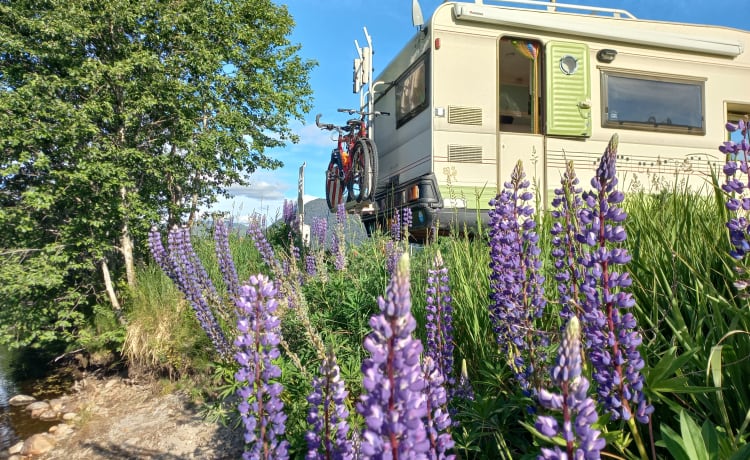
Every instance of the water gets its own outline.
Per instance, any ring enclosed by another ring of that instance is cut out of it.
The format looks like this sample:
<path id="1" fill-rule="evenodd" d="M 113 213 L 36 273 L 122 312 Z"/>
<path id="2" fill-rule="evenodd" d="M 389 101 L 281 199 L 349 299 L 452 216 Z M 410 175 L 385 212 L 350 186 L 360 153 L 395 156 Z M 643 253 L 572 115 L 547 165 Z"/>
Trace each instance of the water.
<path id="1" fill-rule="evenodd" d="M 6 349 L 0 347 L 0 453 L 4 451 L 19 441 L 37 433 L 46 431 L 58 422 L 44 422 L 31 418 L 29 412 L 22 407 L 8 405 L 9 399 L 18 394 L 27 394 L 42 399 L 54 397 L 49 394 L 41 394 L 41 387 L 47 387 L 44 383 L 39 381 L 19 382 L 14 380 L 10 364 L 10 355 Z"/>

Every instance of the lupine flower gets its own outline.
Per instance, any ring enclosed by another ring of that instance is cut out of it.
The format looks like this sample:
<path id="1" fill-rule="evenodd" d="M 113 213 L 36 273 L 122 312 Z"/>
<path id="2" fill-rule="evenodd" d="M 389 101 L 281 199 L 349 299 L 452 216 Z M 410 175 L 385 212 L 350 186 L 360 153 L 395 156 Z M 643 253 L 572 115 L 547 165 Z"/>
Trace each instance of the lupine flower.
<path id="1" fill-rule="evenodd" d="M 410 207 L 405 207 L 402 211 L 402 224 L 401 226 L 403 230 L 402 234 L 408 239 L 409 229 L 412 225 L 413 221 L 412 216 L 412 211 Z"/>
<path id="2" fill-rule="evenodd" d="M 308 276 L 312 277 L 316 275 L 316 260 L 315 256 L 311 255 L 307 255 L 305 258 L 305 262 L 306 272 Z"/>
<path id="3" fill-rule="evenodd" d="M 598 419 L 594 400 L 588 397 L 589 382 L 581 373 L 581 350 L 580 323 L 574 314 L 568 321 L 562 340 L 557 361 L 551 372 L 552 383 L 560 389 L 559 395 L 542 388 L 539 393 L 539 400 L 542 406 L 550 410 L 562 412 L 562 427 L 555 417 L 546 415 L 538 416 L 535 426 L 540 433 L 550 437 L 561 436 L 566 444 L 565 450 L 558 447 L 552 449 L 543 448 L 539 459 L 583 459 L 592 460 L 600 458 L 600 451 L 605 447 L 605 439 L 600 436 L 601 432 L 591 427 Z"/>
<path id="4" fill-rule="evenodd" d="M 344 203 L 340 203 L 337 208 L 336 225 L 332 240 L 332 251 L 335 255 L 334 268 L 339 271 L 346 269 L 346 263 L 344 225 L 346 221 L 346 212 Z"/>
<path id="5" fill-rule="evenodd" d="M 278 381 L 281 375 L 281 369 L 273 362 L 279 357 L 280 321 L 275 315 L 277 304 L 275 287 L 263 274 L 250 277 L 249 285 L 243 285 L 240 290 L 240 300 L 238 304 L 240 317 L 237 326 L 239 333 L 234 345 L 239 349 L 235 356 L 240 367 L 234 378 L 242 385 L 236 392 L 242 400 L 238 407 L 245 427 L 245 437 L 246 449 L 243 459 L 262 459 L 267 460 L 288 458 L 288 442 L 284 440 L 286 416 L 283 411 L 283 403 L 281 399 L 282 386 Z"/>
<path id="6" fill-rule="evenodd" d="M 455 444 L 450 432 L 451 420 L 447 405 L 448 398 L 444 383 L 444 376 L 431 356 L 426 356 L 423 363 L 423 370 L 425 385 L 425 393 L 427 405 L 425 422 L 429 443 L 428 458 L 436 460 L 455 459 L 454 455 L 446 454 Z"/>
<path id="7" fill-rule="evenodd" d="M 373 331 L 364 339 L 364 347 L 370 355 L 362 364 L 364 393 L 357 405 L 358 412 L 363 416 L 365 424 L 362 436 L 361 451 L 365 458 L 425 458 L 430 446 L 423 420 L 427 415 L 426 398 L 424 392 L 425 385 L 419 360 L 423 349 L 421 342 L 412 336 L 417 324 L 411 313 L 409 259 L 406 253 L 401 259 L 386 291 L 386 296 L 378 299 L 380 314 L 373 316 L 369 323 Z"/>
<path id="8" fill-rule="evenodd" d="M 239 297 L 239 287 L 240 285 L 234 262 L 229 248 L 228 231 L 222 219 L 217 219 L 214 223 L 214 233 L 215 247 L 218 260 L 218 264 L 230 296 L 236 304 Z"/>
<path id="9" fill-rule="evenodd" d="M 249 236 L 253 239 L 256 248 L 260 254 L 265 264 L 270 268 L 275 271 L 279 269 L 279 262 L 270 243 L 267 240 L 262 227 L 264 219 L 257 215 L 255 215 L 250 218 L 249 225 L 247 232 Z"/>
<path id="10" fill-rule="evenodd" d="M 472 401 L 475 399 L 475 396 L 473 388 L 469 379 L 466 360 L 462 358 L 461 369 L 458 382 L 453 392 L 452 399 L 462 399 Z"/>
<path id="11" fill-rule="evenodd" d="M 311 231 L 312 237 L 312 241 L 316 243 L 319 247 L 324 248 L 326 243 L 327 229 L 327 220 L 319 217 L 313 218 Z"/>
<path id="12" fill-rule="evenodd" d="M 211 303 L 218 301 L 218 295 L 205 269 L 196 254 L 190 241 L 190 232 L 187 227 L 179 228 L 175 226 L 168 234 L 168 243 L 169 253 L 165 250 L 161 242 L 161 238 L 156 229 L 152 228 L 149 241 L 154 258 L 167 275 L 173 280 L 191 306 L 202 328 L 206 333 L 217 351 L 222 356 L 229 356 L 232 349 L 211 308 Z"/>
<path id="13" fill-rule="evenodd" d="M 453 363 L 454 364 L 453 312 L 450 293 L 448 270 L 445 266 L 439 250 L 432 261 L 432 268 L 428 270 L 426 294 L 426 340 L 427 356 L 432 358 L 437 368 L 444 377 L 449 394 L 449 400 L 453 395 L 455 384 Z"/>
<path id="14" fill-rule="evenodd" d="M 578 287 L 583 277 L 583 269 L 578 261 L 581 253 L 580 243 L 576 242 L 575 235 L 579 232 L 578 213 L 582 206 L 581 189 L 578 185 L 579 181 L 573 168 L 573 162 L 569 161 L 566 165 L 566 171 L 561 180 L 561 188 L 555 189 L 552 204 L 554 208 L 551 213 L 554 220 L 551 230 L 553 248 L 551 252 L 554 259 L 555 273 L 555 279 L 558 283 L 559 301 L 562 306 L 561 317 L 565 320 L 578 313 L 579 293 Z"/>
<path id="15" fill-rule="evenodd" d="M 633 414 L 640 423 L 647 423 L 654 408 L 649 405 L 643 392 L 644 378 L 640 371 L 645 364 L 638 350 L 642 339 L 636 327 L 636 321 L 630 309 L 636 304 L 631 294 L 623 290 L 632 284 L 628 272 L 616 272 L 615 268 L 630 261 L 630 255 L 620 246 L 627 236 L 622 224 L 627 214 L 618 206 L 624 199 L 622 192 L 616 190 L 616 155 L 618 138 L 615 133 L 606 149 L 592 183 L 594 191 L 583 194 L 584 205 L 579 214 L 580 230 L 576 237 L 585 249 L 580 262 L 587 268 L 581 289 L 583 296 L 584 328 L 599 399 L 614 418 L 628 420 Z"/>
<path id="16" fill-rule="evenodd" d="M 738 143 L 731 141 L 724 142 L 718 149 L 727 155 L 727 161 L 723 169 L 727 179 L 721 187 L 727 195 L 726 207 L 734 215 L 726 224 L 729 231 L 730 241 L 733 248 L 729 255 L 737 259 L 742 259 L 750 250 L 750 230 L 748 220 L 745 216 L 750 209 L 750 197 L 742 196 L 750 184 L 750 169 L 748 165 L 750 153 L 750 133 L 747 120 L 739 120 L 737 124 L 729 123 L 725 126 L 729 132 L 739 131 L 743 139 Z M 738 178 L 738 171 L 744 175 Z"/>
<path id="17" fill-rule="evenodd" d="M 535 327 L 535 320 L 541 316 L 546 303 L 543 296 L 540 253 L 533 215 L 534 211 L 529 202 L 533 197 L 533 193 L 527 190 L 529 185 L 520 161 L 513 170 L 510 182 L 505 184 L 505 189 L 490 202 L 490 231 L 491 273 L 490 277 L 491 299 L 490 314 L 498 344 L 509 355 L 509 363 L 523 391 L 530 394 L 540 382 L 531 382 L 537 379 L 536 366 L 545 360 L 540 349 L 544 338 Z"/>
<path id="18" fill-rule="evenodd" d="M 313 392 L 307 399 L 310 404 L 307 421 L 312 428 L 306 435 L 308 446 L 308 452 L 305 458 L 309 460 L 348 460 L 354 458 L 352 443 L 347 437 L 349 430 L 347 419 L 349 415 L 345 402 L 348 395 L 334 354 L 329 350 L 320 367 L 320 376 L 313 379 Z"/>
<path id="19" fill-rule="evenodd" d="M 291 230 L 296 231 L 298 227 L 299 221 L 298 222 L 297 204 L 294 200 L 284 200 L 282 215 L 283 221 Z"/>

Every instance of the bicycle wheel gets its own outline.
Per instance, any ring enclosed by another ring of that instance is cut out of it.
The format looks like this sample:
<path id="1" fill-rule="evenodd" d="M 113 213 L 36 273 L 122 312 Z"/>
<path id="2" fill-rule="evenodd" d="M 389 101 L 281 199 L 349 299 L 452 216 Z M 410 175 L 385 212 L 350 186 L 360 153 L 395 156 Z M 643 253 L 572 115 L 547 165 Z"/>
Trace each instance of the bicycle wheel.
<path id="1" fill-rule="evenodd" d="M 335 161 L 331 161 L 326 172 L 326 201 L 330 211 L 334 213 L 337 212 L 338 205 L 343 202 L 344 186 L 342 176 L 339 168 Z"/>
<path id="2" fill-rule="evenodd" d="M 351 181 L 347 186 L 350 198 L 358 202 L 370 199 L 372 192 L 372 185 L 373 181 L 372 170 L 372 156 L 368 145 L 364 139 L 360 139 L 355 145 L 352 151 L 352 170 Z"/>
<path id="3" fill-rule="evenodd" d="M 376 192 L 378 184 L 378 177 L 379 169 L 378 158 L 378 154 L 376 146 L 373 140 L 369 138 L 362 139 L 367 143 L 370 155 L 371 163 L 371 174 L 370 195 L 366 198 L 369 200 L 374 200 L 374 196 Z"/>

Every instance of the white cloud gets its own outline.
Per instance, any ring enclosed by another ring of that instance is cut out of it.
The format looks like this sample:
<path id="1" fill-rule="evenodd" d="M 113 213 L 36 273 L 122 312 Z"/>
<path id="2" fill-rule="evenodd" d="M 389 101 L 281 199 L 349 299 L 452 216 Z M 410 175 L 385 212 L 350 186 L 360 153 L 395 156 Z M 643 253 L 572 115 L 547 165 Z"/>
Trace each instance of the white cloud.
<path id="1" fill-rule="evenodd" d="M 288 185 L 281 182 L 268 182 L 263 180 L 253 181 L 251 177 L 250 185 L 246 186 L 242 186 L 236 185 L 232 186 L 227 189 L 228 193 L 236 197 L 241 197 L 262 200 L 283 200 L 285 193 L 288 188 Z"/>

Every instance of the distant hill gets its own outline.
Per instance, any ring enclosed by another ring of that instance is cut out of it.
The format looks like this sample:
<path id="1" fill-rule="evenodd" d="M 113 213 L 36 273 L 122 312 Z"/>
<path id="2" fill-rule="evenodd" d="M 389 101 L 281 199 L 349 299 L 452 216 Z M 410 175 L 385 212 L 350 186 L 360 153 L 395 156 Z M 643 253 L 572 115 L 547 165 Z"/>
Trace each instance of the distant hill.
<path id="1" fill-rule="evenodd" d="M 336 223 L 336 214 L 330 212 L 325 199 L 315 199 L 304 204 L 304 223 L 311 226 L 315 218 L 327 220 L 327 241 L 330 242 L 332 233 Z M 367 238 L 366 232 L 362 223 L 358 215 L 349 214 L 344 229 L 347 241 L 357 244 Z"/>

